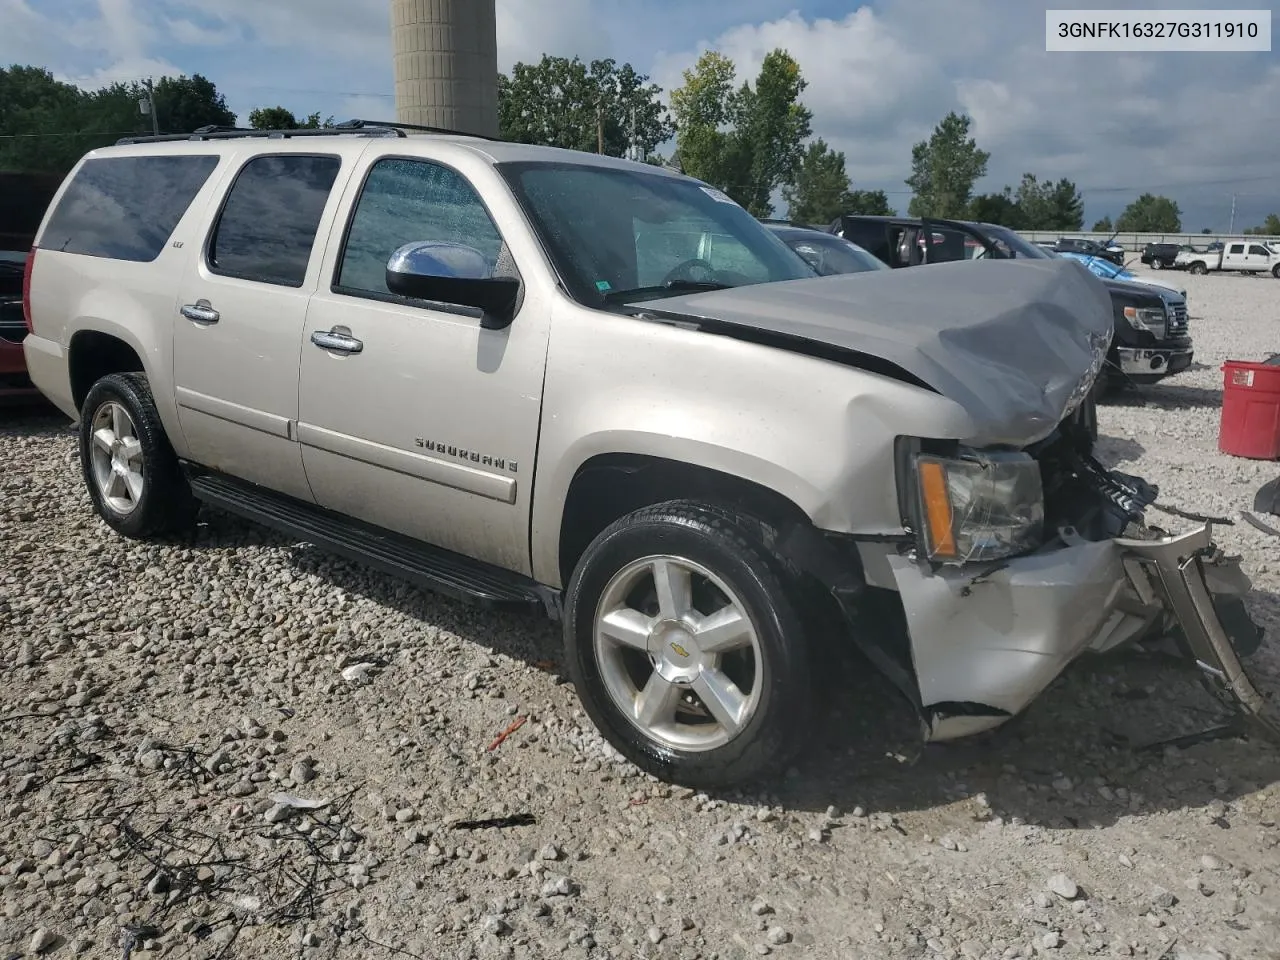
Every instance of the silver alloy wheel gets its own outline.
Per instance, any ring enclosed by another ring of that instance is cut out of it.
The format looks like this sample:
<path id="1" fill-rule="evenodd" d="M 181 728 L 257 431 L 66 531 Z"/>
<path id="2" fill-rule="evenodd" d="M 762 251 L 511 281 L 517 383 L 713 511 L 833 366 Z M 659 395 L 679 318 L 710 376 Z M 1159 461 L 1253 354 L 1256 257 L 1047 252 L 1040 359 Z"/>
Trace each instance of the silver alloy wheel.
<path id="1" fill-rule="evenodd" d="M 757 709 L 764 684 L 762 646 L 744 605 L 721 579 L 701 565 L 687 559 L 662 555 L 638 559 L 617 573 L 606 586 L 597 609 L 594 630 L 594 650 L 604 686 L 617 709 L 649 739 L 665 747 L 685 751 L 706 751 L 724 746 L 745 728 Z"/>
<path id="2" fill-rule="evenodd" d="M 143 452 L 134 422 L 125 407 L 116 401 L 107 401 L 97 408 L 91 422 L 90 455 L 93 475 L 99 491 L 106 506 L 119 516 L 127 516 L 137 508 L 144 491 Z"/>

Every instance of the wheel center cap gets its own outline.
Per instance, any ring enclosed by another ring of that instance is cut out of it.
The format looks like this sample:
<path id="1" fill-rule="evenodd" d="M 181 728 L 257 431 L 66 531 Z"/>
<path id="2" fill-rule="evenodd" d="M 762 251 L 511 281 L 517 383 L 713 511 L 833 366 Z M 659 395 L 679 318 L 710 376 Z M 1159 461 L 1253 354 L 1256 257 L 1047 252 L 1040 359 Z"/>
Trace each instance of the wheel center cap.
<path id="1" fill-rule="evenodd" d="M 650 636 L 649 653 L 657 671 L 670 682 L 691 682 L 701 670 L 701 654 L 692 631 L 681 622 L 667 621 L 657 625 Z"/>

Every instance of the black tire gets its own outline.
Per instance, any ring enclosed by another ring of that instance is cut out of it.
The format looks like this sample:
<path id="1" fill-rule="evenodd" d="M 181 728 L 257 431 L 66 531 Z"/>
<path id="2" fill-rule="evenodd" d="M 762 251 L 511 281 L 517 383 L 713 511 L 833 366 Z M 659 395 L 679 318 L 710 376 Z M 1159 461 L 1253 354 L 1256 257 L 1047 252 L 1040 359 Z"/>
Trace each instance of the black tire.
<path id="1" fill-rule="evenodd" d="M 82 405 L 79 429 L 79 450 L 84 480 L 96 513 L 117 533 L 133 539 L 151 539 L 189 531 L 194 524 L 198 507 L 160 420 L 146 376 L 140 373 L 116 373 L 102 378 L 91 388 Z M 128 413 L 141 449 L 143 487 L 134 507 L 126 514 L 114 509 L 107 501 L 95 477 L 91 454 L 95 416 L 108 403 L 118 403 Z"/>
<path id="2" fill-rule="evenodd" d="M 1207 268 L 1204 263 L 1197 261 L 1189 265 L 1189 272 L 1194 275 L 1205 275 L 1207 272 Z"/>
<path id="3" fill-rule="evenodd" d="M 810 728 L 812 685 L 809 648 L 804 625 L 796 610 L 794 586 L 783 563 L 765 545 L 773 530 L 761 522 L 703 502 L 673 501 L 642 509 L 618 520 L 601 533 L 584 552 L 566 589 L 564 627 L 570 672 L 583 706 L 604 737 L 633 764 L 664 781 L 701 789 L 737 786 L 782 773 Z M 634 561 L 657 554 L 683 558 L 710 570 L 735 592 L 759 639 L 759 699 L 754 712 L 736 735 L 722 746 L 700 751 L 678 750 L 647 735 L 623 713 L 608 693 L 595 650 L 596 612 L 611 579 Z"/>
<path id="4" fill-rule="evenodd" d="M 1272 268 L 1272 276 L 1277 279 L 1280 279 L 1280 264 L 1278 264 Z"/>
<path id="5" fill-rule="evenodd" d="M 1163 262 L 1160 258 L 1154 258 L 1151 262 L 1152 269 L 1157 270 L 1162 270 L 1164 265 Z"/>

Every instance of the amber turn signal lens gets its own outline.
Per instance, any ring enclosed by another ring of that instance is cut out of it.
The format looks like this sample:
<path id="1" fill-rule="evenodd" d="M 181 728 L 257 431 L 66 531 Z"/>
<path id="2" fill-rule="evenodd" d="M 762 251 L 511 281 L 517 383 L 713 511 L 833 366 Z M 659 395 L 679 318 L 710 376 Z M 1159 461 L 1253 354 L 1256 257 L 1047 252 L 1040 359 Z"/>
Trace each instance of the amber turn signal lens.
<path id="1" fill-rule="evenodd" d="M 950 558 L 956 556 L 956 545 L 953 529 L 953 518 L 944 467 L 936 461 L 922 461 L 918 465 L 932 556 L 939 558 Z"/>

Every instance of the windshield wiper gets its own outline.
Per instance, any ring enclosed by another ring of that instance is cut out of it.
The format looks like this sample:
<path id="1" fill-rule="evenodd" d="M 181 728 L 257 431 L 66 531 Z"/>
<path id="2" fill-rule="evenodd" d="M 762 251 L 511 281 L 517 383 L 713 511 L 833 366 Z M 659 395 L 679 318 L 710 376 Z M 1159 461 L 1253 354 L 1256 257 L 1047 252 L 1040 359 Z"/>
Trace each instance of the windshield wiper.
<path id="1" fill-rule="evenodd" d="M 683 291 L 711 291 L 729 289 L 733 285 L 711 281 L 698 281 L 680 279 L 664 284 L 616 291 L 612 291 L 604 295 L 607 301 L 614 302 L 656 294 L 661 295 Z"/>

